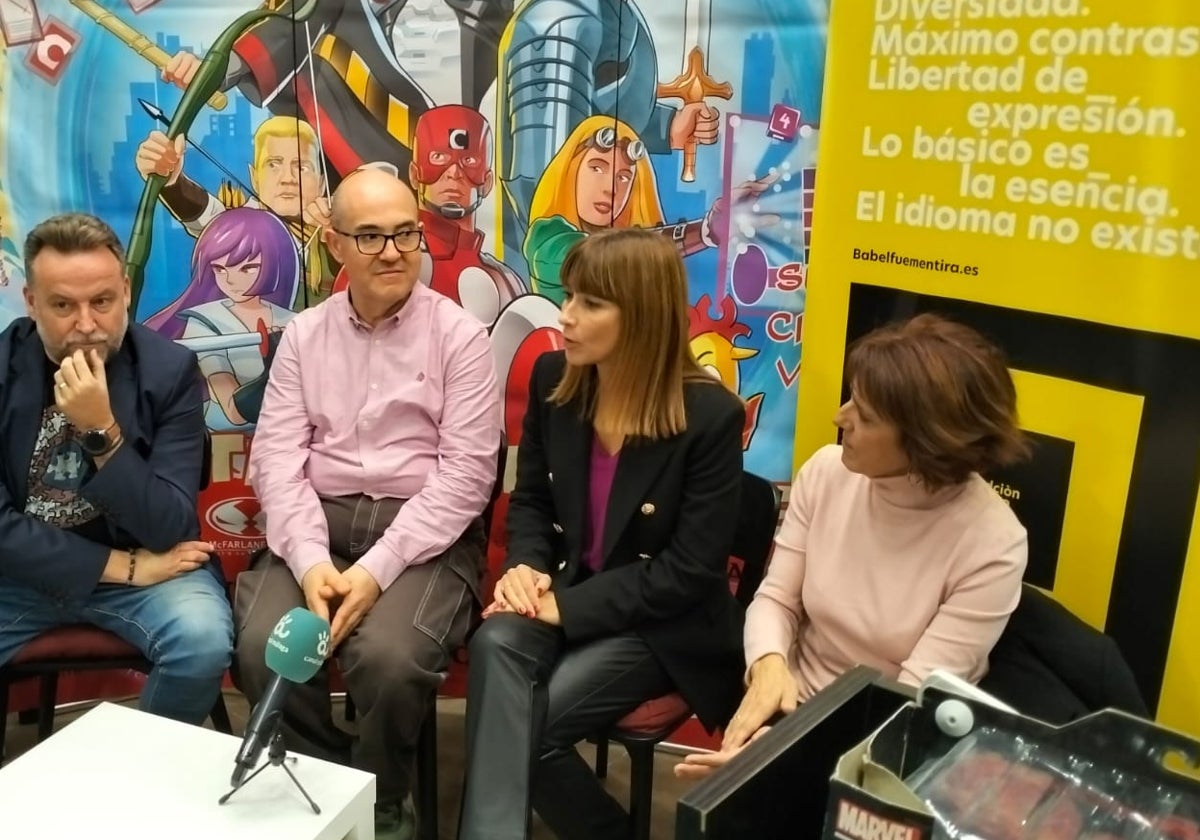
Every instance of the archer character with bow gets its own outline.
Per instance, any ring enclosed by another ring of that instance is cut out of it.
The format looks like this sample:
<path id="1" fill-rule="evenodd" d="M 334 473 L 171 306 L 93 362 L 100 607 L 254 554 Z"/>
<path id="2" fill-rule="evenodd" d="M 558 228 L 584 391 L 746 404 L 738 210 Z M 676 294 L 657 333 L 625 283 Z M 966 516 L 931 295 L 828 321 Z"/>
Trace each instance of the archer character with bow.
<path id="1" fill-rule="evenodd" d="M 412 161 L 411 134 L 421 115 L 435 104 L 397 60 L 391 41 L 391 31 L 408 0 L 324 0 L 303 27 L 294 27 L 289 19 L 297 1 L 271 3 L 278 16 L 264 21 L 242 35 L 233 45 L 231 59 L 221 90 L 237 88 L 247 100 L 276 114 L 301 117 L 315 127 L 330 170 L 326 174 L 331 191 L 345 175 L 368 162 L 387 162 L 404 174 Z M 475 0 L 446 0 L 459 18 L 462 37 L 462 102 L 477 107 L 495 77 L 497 45 L 512 11 L 512 0 L 481 4 Z M 200 59 L 187 52 L 179 52 L 167 63 L 162 78 L 185 89 L 199 69 Z M 297 58 L 297 40 L 303 57 Z"/>
<path id="2" fill-rule="evenodd" d="M 182 135 L 170 141 L 162 130 L 153 130 L 139 146 L 134 162 L 143 179 L 155 174 L 167 178 L 159 198 L 190 235 L 198 238 L 209 223 L 229 208 L 244 206 L 272 211 L 289 229 L 304 260 L 305 283 L 292 303 L 297 310 L 329 297 L 338 266 L 317 234 L 327 221 L 325 210 L 326 183 L 321 168 L 321 152 L 315 130 L 306 121 L 276 115 L 265 120 L 255 131 L 248 185 L 227 168 L 206 154 L 229 178 L 214 195 L 184 173 L 184 156 L 188 144 Z M 142 100 L 142 107 L 158 119 L 155 106 Z"/>

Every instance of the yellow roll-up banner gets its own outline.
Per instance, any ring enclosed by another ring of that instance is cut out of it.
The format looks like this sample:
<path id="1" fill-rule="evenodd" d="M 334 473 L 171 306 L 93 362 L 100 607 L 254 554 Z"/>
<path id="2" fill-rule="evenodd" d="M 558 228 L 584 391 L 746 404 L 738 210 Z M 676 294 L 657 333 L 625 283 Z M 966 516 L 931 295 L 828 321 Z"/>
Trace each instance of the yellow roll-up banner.
<path id="1" fill-rule="evenodd" d="M 847 388 L 842 376 L 846 347 L 879 324 L 932 310 L 974 326 L 1005 348 L 1015 373 L 1023 426 L 1036 444 L 1032 461 L 989 478 L 1030 531 L 1029 581 L 1049 588 L 1074 612 L 1117 639 L 1158 719 L 1171 726 L 1200 731 L 1200 384 L 1200 3 L 1159 0 L 845 0 L 832 4 L 795 453 L 796 465 L 836 435 L 830 420 Z"/>

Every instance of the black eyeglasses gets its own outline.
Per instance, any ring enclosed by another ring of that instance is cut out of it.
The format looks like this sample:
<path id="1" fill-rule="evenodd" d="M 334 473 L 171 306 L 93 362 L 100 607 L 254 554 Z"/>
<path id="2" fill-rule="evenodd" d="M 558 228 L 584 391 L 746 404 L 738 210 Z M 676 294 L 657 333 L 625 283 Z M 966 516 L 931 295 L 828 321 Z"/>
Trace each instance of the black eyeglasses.
<path id="1" fill-rule="evenodd" d="M 334 229 L 337 234 L 354 239 L 358 250 L 362 255 L 373 256 L 381 254 L 385 249 L 389 240 L 398 252 L 404 253 L 416 251 L 420 248 L 423 240 L 423 232 L 418 229 L 401 231 L 393 234 L 372 233 L 353 234 Z"/>

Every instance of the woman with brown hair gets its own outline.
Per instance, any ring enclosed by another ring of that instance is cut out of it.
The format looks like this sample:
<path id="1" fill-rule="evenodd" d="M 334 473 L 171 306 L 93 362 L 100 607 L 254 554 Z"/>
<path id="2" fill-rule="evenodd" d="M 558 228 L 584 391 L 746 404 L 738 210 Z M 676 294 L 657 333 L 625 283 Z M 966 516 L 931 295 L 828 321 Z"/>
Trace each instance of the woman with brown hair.
<path id="1" fill-rule="evenodd" d="M 1001 352 L 973 330 L 930 314 L 868 334 L 852 348 L 845 370 L 851 396 L 834 417 L 843 441 L 821 449 L 798 471 L 769 569 L 748 611 L 745 628 L 746 693 L 717 753 L 687 756 L 676 775 L 698 777 L 726 761 L 780 712 L 788 712 L 855 665 L 864 664 L 914 687 L 937 668 L 977 683 L 986 672 L 988 656 L 1019 600 L 1027 556 L 1026 530 L 980 474 L 1023 457 L 1028 447 L 1017 426 L 1015 387 Z"/>
<path id="2" fill-rule="evenodd" d="M 560 318 L 566 350 L 543 355 L 534 366 L 508 515 L 508 556 L 483 623 L 471 641 L 467 709 L 467 777 L 459 837 L 503 840 L 528 838 L 531 806 L 560 837 L 627 837 L 628 817 L 573 747 L 579 740 L 617 721 L 645 701 L 678 690 L 710 730 L 724 722 L 737 703 L 742 664 L 740 611 L 730 592 L 725 572 L 739 505 L 745 411 L 739 398 L 702 370 L 688 349 L 687 276 L 671 241 L 647 230 L 628 229 L 597 232 L 571 249 L 561 269 L 566 293 Z"/>

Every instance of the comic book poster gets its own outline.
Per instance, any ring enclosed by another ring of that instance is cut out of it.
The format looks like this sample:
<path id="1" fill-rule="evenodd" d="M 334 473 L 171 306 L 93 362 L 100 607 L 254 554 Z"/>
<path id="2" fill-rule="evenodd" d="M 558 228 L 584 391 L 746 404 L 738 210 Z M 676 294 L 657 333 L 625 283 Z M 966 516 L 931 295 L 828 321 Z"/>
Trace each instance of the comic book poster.
<path id="1" fill-rule="evenodd" d="M 42 217 L 79 209 L 104 217 L 126 240 L 134 319 L 195 350 L 207 385 L 206 419 L 213 436 L 213 467 L 201 510 L 204 532 L 234 572 L 263 544 L 263 516 L 243 476 L 273 349 L 291 316 L 339 291 L 344 280 L 319 235 L 329 220 L 329 197 L 345 174 L 362 165 L 390 169 L 418 193 L 426 241 L 422 280 L 475 314 L 490 328 L 505 396 L 508 444 L 518 446 L 531 360 L 558 344 L 559 265 L 570 245 L 600 228 L 634 225 L 656 229 L 677 244 L 690 274 L 692 346 L 703 365 L 745 398 L 750 409 L 744 437 L 746 468 L 782 484 L 790 477 L 827 16 L 826 0 L 319 0 L 27 0 L 0 3 L 3 51 L 0 163 L 0 327 L 23 313 L 22 238 Z"/>

